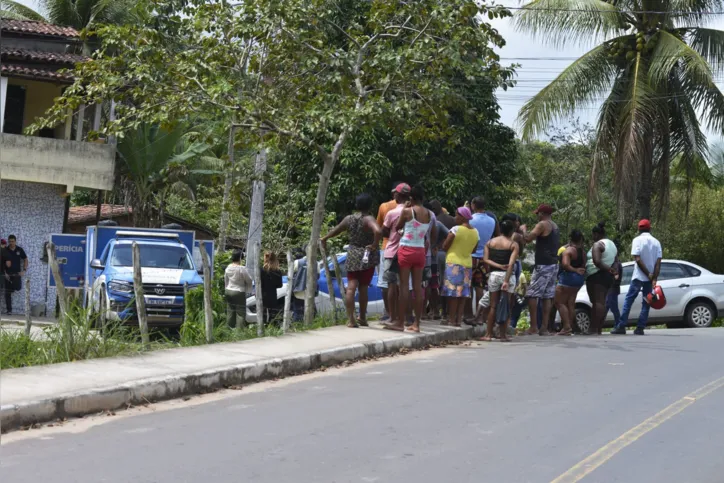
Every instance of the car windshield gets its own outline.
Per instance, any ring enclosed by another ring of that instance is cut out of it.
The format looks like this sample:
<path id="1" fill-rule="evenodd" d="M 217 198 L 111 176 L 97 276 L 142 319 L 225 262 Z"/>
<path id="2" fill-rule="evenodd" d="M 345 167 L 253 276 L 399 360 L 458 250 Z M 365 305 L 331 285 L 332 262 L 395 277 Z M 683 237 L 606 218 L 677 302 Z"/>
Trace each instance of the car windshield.
<path id="1" fill-rule="evenodd" d="M 193 269 L 193 265 L 187 251 L 183 247 L 162 245 L 156 245 L 140 244 L 141 266 L 148 268 L 180 269 L 187 270 Z M 111 265 L 117 267 L 129 267 L 133 266 L 132 249 L 130 245 L 116 245 L 113 251 L 111 259 Z"/>

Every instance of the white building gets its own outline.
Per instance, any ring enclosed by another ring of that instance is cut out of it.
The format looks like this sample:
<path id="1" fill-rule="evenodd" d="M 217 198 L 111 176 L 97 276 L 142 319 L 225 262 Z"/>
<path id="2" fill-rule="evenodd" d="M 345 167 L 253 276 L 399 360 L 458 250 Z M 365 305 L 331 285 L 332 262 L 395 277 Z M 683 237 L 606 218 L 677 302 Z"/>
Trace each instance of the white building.
<path id="1" fill-rule="evenodd" d="M 70 194 L 77 188 L 112 190 L 114 178 L 115 147 L 104 142 L 86 142 L 88 132 L 99 126 L 102 117 L 110 115 L 108 106 L 84 106 L 69 115 L 66 122 L 33 136 L 24 135 L 24 130 L 48 109 L 73 79 L 69 74 L 58 72 L 86 59 L 79 54 L 81 47 L 78 32 L 71 28 L 55 26 L 43 22 L 0 19 L 1 40 L 0 93 L 0 239 L 16 234 L 19 246 L 24 248 L 28 256 L 32 304 L 45 304 L 51 315 L 55 305 L 55 291 L 47 289 L 47 264 L 41 260 L 43 248 L 51 233 L 63 233 L 67 220 Z M 24 308 L 24 294 L 14 293 L 13 311 L 20 314 Z M 0 307 L 4 309 L 4 300 L 0 300 Z"/>

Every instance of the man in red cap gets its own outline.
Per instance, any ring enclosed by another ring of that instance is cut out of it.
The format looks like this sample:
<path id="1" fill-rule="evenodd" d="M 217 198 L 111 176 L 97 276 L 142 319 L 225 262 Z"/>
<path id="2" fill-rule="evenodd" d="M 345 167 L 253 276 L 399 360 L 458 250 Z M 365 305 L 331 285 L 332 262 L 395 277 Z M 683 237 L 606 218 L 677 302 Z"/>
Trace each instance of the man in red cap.
<path id="1" fill-rule="evenodd" d="M 631 308 L 639 293 L 643 292 L 643 297 L 641 310 L 636 328 L 634 332 L 635 335 L 643 335 L 647 323 L 650 307 L 646 299 L 656 285 L 660 270 L 662 258 L 662 248 L 660 242 L 650 234 L 651 224 L 649 220 L 643 219 L 638 223 L 639 235 L 632 241 L 632 252 L 635 262 L 634 270 L 618 325 L 612 330 L 610 334 L 626 335 L 626 328 Z"/>
<path id="2" fill-rule="evenodd" d="M 395 194 L 398 186 L 402 185 L 405 183 L 395 182 L 392 186 L 392 198 L 389 202 L 382 203 L 379 207 L 376 221 L 379 226 L 383 227 L 386 215 L 398 206 L 397 198 Z M 388 284 L 383 276 L 385 271 L 384 266 L 384 257 L 380 257 L 380 265 L 378 271 L 378 288 L 380 288 L 383 294 L 384 308 L 385 312 L 382 319 L 383 322 L 389 320 L 388 288 Z M 382 250 L 385 250 L 389 239 L 385 237 L 382 242 Z"/>
<path id="3" fill-rule="evenodd" d="M 552 304 L 555 295 L 556 283 L 558 272 L 558 250 L 560 246 L 560 233 L 557 224 L 552 221 L 553 208 L 547 204 L 541 204 L 534 212 L 538 217 L 538 224 L 528 233 L 525 226 L 521 227 L 527 244 L 535 241 L 535 265 L 526 294 L 528 302 L 530 317 L 530 327 L 527 334 L 549 335 L 548 327 Z M 543 302 L 542 320 L 539 329 L 538 320 L 538 302 L 540 298 Z"/>
<path id="4" fill-rule="evenodd" d="M 384 327 L 396 330 L 404 330 L 404 321 L 397 320 L 397 304 L 399 297 L 399 270 L 396 257 L 402 235 L 395 228 L 405 206 L 405 203 L 409 200 L 411 188 L 407 183 L 399 183 L 394 191 L 394 198 L 397 203 L 397 207 L 387 213 L 384 220 L 382 227 L 383 236 L 388 240 L 384 250 L 384 256 L 383 269 L 380 273 L 378 279 L 378 286 L 382 288 L 382 284 L 386 284 L 387 292 L 388 312 L 392 320 Z"/>

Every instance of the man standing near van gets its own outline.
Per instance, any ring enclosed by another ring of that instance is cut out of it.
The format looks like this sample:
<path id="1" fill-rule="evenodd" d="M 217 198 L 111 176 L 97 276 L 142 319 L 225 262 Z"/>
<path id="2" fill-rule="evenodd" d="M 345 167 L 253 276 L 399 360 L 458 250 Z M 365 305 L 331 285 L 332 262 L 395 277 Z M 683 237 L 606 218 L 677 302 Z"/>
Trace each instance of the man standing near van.
<path id="1" fill-rule="evenodd" d="M 635 261 L 634 270 L 618 325 L 612 330 L 610 334 L 625 335 L 629 316 L 632 305 L 641 291 L 643 297 L 641 310 L 636 328 L 634 332 L 635 335 L 644 335 L 644 331 L 648 318 L 650 308 L 646 299 L 656 285 L 660 270 L 662 258 L 662 248 L 660 242 L 650 234 L 651 225 L 649 220 L 644 219 L 639 222 L 638 227 L 640 235 L 632 241 L 632 255 Z"/>
<path id="2" fill-rule="evenodd" d="M 8 236 L 8 246 L 5 248 L 1 257 L 5 265 L 4 267 L 5 297 L 7 312 L 8 316 L 12 314 L 12 293 L 15 291 L 20 291 L 22 287 L 22 280 L 28 267 L 28 260 L 24 250 L 18 245 L 15 235 Z"/>

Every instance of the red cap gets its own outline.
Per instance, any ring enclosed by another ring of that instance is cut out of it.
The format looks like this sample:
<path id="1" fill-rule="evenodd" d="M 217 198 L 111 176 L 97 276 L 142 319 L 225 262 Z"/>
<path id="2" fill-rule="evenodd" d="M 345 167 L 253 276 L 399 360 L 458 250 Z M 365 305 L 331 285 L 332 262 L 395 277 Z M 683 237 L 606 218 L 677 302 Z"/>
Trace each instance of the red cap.
<path id="1" fill-rule="evenodd" d="M 396 192 L 402 194 L 409 194 L 411 190 L 409 185 L 405 183 L 399 183 L 395 189 Z"/>
<path id="2" fill-rule="evenodd" d="M 540 204 L 536 210 L 535 209 L 534 214 L 551 214 L 555 211 L 554 208 L 547 204 Z"/>
<path id="3" fill-rule="evenodd" d="M 639 230 L 649 230 L 651 229 L 651 225 L 650 221 L 646 219 L 643 219 L 639 221 L 638 226 Z"/>
<path id="4" fill-rule="evenodd" d="M 7 244 L 7 243 L 6 239 L 0 239 L 0 244 Z"/>

